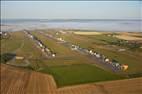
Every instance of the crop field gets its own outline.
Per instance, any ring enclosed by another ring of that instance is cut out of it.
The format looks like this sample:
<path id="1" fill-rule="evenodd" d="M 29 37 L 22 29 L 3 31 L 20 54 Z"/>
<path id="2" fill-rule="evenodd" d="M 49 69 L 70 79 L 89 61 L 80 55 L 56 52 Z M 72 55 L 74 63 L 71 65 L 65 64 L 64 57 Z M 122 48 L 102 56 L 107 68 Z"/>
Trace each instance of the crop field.
<path id="1" fill-rule="evenodd" d="M 66 34 L 61 34 L 61 33 L 57 35 L 53 32 L 48 31 L 48 32 L 45 33 L 49 33 L 56 36 L 57 37 L 61 37 L 66 40 L 71 42 L 72 43 L 76 44 L 84 48 L 93 49 L 93 50 L 105 55 L 112 59 L 114 59 L 121 63 L 127 64 L 129 65 L 129 69 L 126 72 L 129 74 L 142 73 L 142 68 L 141 70 L 142 62 L 141 64 L 142 60 L 142 49 L 140 48 L 132 49 L 128 47 L 130 46 L 122 45 L 113 44 L 112 46 L 112 43 L 114 43 L 120 40 L 121 39 L 119 39 L 115 37 L 109 36 L 105 34 L 97 35 L 80 35 L 72 33 Z M 126 51 L 122 52 L 118 51 L 120 49 L 126 49 Z M 138 34 L 140 35 L 141 33 L 138 33 L 137 36 L 138 36 Z M 132 37 L 132 34 L 131 35 Z M 142 44 L 141 45 L 142 47 Z"/>
<path id="2" fill-rule="evenodd" d="M 85 83 L 97 82 L 104 81 L 112 80 L 116 80 L 124 78 L 125 77 L 122 77 L 118 75 L 112 74 L 114 73 L 107 72 L 94 66 L 89 65 L 85 64 L 78 64 L 80 65 L 76 65 L 60 66 L 50 67 L 46 69 L 42 70 L 42 72 L 53 74 L 53 78 L 54 77 L 56 81 L 59 86 L 71 85 Z"/>
<path id="3" fill-rule="evenodd" d="M 70 85 L 77 83 L 86 83 L 100 80 L 101 81 L 116 79 L 124 78 L 126 77 L 122 77 L 119 75 L 113 75 L 110 71 L 108 72 L 101 70 L 94 65 L 86 65 L 90 62 L 91 63 L 96 61 L 91 60 L 87 57 L 76 52 L 71 51 L 69 48 L 65 47 L 62 45 L 57 43 L 53 40 L 46 37 L 42 35 L 38 35 L 40 34 L 37 32 L 32 32 L 32 34 L 36 35 L 38 38 L 44 42 L 45 39 L 45 42 L 49 48 L 53 48 L 54 51 L 57 52 L 57 55 L 55 59 L 50 60 L 45 63 L 48 67 L 46 68 L 47 67 L 42 68 L 41 72 L 49 73 L 53 74 L 54 77 L 57 82 L 58 85 L 59 83 L 59 86 Z M 109 76 L 103 77 L 104 78 L 105 79 L 99 79 L 102 78 L 100 75 L 96 78 L 98 79 L 94 79 L 92 75 L 97 75 L 97 72 L 93 72 L 96 71 L 98 71 L 98 73 L 107 74 Z M 79 73 L 81 72 L 84 76 L 82 80 L 82 76 L 75 77 L 78 75 L 82 75 Z M 54 46 L 55 48 L 57 44 L 59 49 L 54 49 Z M 54 64 L 59 62 L 58 61 L 58 60 L 61 61 L 61 64 Z M 64 74 L 66 71 L 68 75 L 64 76 Z M 72 70 L 76 69 L 76 72 Z M 60 58 L 61 56 L 59 55 L 62 55 L 62 58 Z M 52 43 L 52 45 L 49 44 Z M 65 52 L 67 52 L 68 50 L 68 53 Z M 69 65 L 68 63 L 69 60 Z M 74 77 L 76 78 L 71 78 Z M 60 49 L 62 50 L 59 50 Z M 66 50 L 67 48 L 67 51 Z M 75 54 L 72 54 L 73 53 Z M 69 55 L 66 55 L 67 54 Z M 84 78 L 85 77 L 87 78 Z M 109 77 L 111 78 L 108 78 Z"/>
<path id="4" fill-rule="evenodd" d="M 111 87 L 112 83 L 117 83 L 117 80 L 125 79 L 128 84 L 127 79 L 138 77 L 142 77 L 142 68 L 141 70 L 142 62 L 142 58 L 139 58 L 142 56 L 142 52 L 141 48 L 131 49 L 131 46 L 129 49 L 129 45 L 121 45 L 123 44 L 117 45 L 116 43 L 121 40 L 117 38 L 110 33 L 94 34 L 95 35 L 76 34 L 73 32 L 63 31 L 66 33 L 62 33 L 57 30 L 36 30 L 34 31 L 30 31 L 30 33 L 43 43 L 47 47 L 55 53 L 55 57 L 48 57 L 39 47 L 34 40 L 28 37 L 25 32 L 21 31 L 17 32 L 10 32 L 10 39 L 1 39 L 1 71 L 2 75 L 1 76 L 2 94 L 10 94 L 12 91 L 12 94 L 19 94 L 19 92 L 31 94 L 48 94 L 47 92 L 51 92 L 49 94 L 90 94 L 98 92 L 98 94 L 113 94 L 114 91 L 121 87 Z M 103 54 L 109 58 L 117 60 L 119 63 L 126 64 L 130 67 L 125 71 L 118 71 L 116 72 L 104 64 L 98 63 L 98 60 L 94 59 L 90 56 L 81 52 L 73 50 L 69 46 L 64 43 L 61 43 L 55 39 L 56 38 L 62 38 L 66 41 L 70 43 L 78 45 L 83 48 L 92 49 L 90 50 L 96 51 Z M 141 83 L 141 79 L 137 79 L 135 84 L 136 87 L 141 85 L 139 82 Z M 45 35 L 48 34 L 54 37 L 53 39 Z M 122 52 L 118 51 L 120 49 L 127 49 Z M 126 94 L 131 93 L 126 88 Z M 7 87 L 7 83 L 12 83 Z M 132 91 L 136 90 L 137 88 L 133 88 Z M 18 83 L 16 84 L 12 87 L 13 83 Z M 20 57 L 24 59 L 16 59 Z M 107 82 L 109 84 L 102 84 Z M 109 81 L 113 81 L 110 84 Z M 138 88 L 139 92 L 141 88 Z M 13 80 L 10 79 L 12 76 Z"/>
<path id="5" fill-rule="evenodd" d="M 93 94 L 115 94 L 141 94 L 142 90 L 142 78 L 138 78 L 126 80 L 122 80 L 106 82 L 94 83 L 78 85 L 64 87 L 62 88 L 57 88 L 56 84 L 52 76 L 48 74 L 39 73 L 39 72 L 30 71 L 26 69 L 22 69 L 17 67 L 9 66 L 10 65 L 1 64 L 1 94 Z"/>
<path id="6" fill-rule="evenodd" d="M 115 36 L 120 39 L 131 40 L 141 40 L 142 42 L 142 38 L 137 37 L 133 36 L 123 35 L 117 35 L 119 36 Z"/>
<path id="7" fill-rule="evenodd" d="M 74 32 L 75 34 L 82 35 L 99 35 L 103 33 L 99 32 Z"/>

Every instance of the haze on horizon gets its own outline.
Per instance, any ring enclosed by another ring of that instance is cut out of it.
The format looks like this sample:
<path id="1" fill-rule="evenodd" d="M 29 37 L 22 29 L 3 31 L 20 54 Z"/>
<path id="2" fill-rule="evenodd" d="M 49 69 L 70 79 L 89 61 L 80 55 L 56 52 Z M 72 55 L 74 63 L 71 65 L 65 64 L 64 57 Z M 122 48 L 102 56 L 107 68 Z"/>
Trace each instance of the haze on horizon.
<path id="1" fill-rule="evenodd" d="M 142 1 L 1 1 L 1 19 L 142 19 Z"/>

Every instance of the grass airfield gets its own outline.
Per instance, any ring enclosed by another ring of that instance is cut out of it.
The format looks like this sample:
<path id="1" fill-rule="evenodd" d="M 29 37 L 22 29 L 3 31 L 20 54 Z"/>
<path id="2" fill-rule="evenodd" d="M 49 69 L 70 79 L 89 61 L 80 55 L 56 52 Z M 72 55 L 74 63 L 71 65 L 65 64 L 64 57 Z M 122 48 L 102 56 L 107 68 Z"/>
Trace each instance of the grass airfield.
<path id="1" fill-rule="evenodd" d="M 112 59 L 115 59 L 121 63 L 124 63 L 129 65 L 130 67 L 126 72 L 131 74 L 134 73 L 140 72 L 141 74 L 141 70 L 142 71 L 140 66 L 142 66 L 142 59 L 140 58 L 142 55 L 142 48 L 139 47 L 137 48 L 130 47 L 126 44 L 118 45 L 116 44 L 118 40 L 122 40 L 118 38 L 113 36 L 114 37 L 110 36 L 107 36 L 112 34 L 109 32 L 100 32 L 102 33 L 98 35 L 98 33 L 95 35 L 84 35 L 84 32 L 83 35 L 81 34 L 72 33 L 68 34 L 62 34 L 58 35 L 58 37 L 62 37 L 62 38 L 75 44 L 79 45 L 84 48 L 92 49 L 107 56 Z M 142 44 L 141 45 L 142 40 L 141 42 L 142 37 L 142 33 L 130 33 L 130 36 L 135 36 L 136 34 L 139 35 L 140 40 L 138 40 L 140 43 L 141 46 Z M 121 52 L 117 51 L 120 49 L 126 49 L 126 51 Z M 121 35 L 125 36 L 125 34 L 123 33 L 117 33 L 117 35 L 121 36 Z M 51 34 L 55 35 L 56 34 L 52 34 L 55 32 L 51 32 Z M 93 33 L 91 32 L 90 32 L 91 34 Z M 115 42 L 114 43 L 114 44 L 111 43 Z M 128 37 L 128 32 L 127 35 Z M 133 41 L 135 40 L 134 38 Z M 115 35 L 116 37 L 116 34 Z"/>
<path id="2" fill-rule="evenodd" d="M 28 37 L 25 33 L 20 31 L 18 32 L 11 32 L 10 35 L 11 35 L 10 39 L 5 39 L 1 40 L 1 55 L 5 54 L 6 53 L 13 53 L 17 55 L 18 56 L 22 56 L 26 59 L 20 60 L 12 59 L 6 62 L 2 62 L 2 63 L 6 63 L 11 65 L 13 66 L 17 66 L 23 68 L 23 67 L 28 69 L 29 71 L 32 70 L 40 72 L 47 74 L 51 74 L 54 78 L 56 82 L 58 87 L 61 87 L 73 85 L 88 83 L 113 80 L 126 79 L 133 77 L 138 77 L 142 75 L 142 68 L 141 70 L 142 62 L 142 49 L 140 48 L 132 48 L 127 45 L 119 45 L 111 44 L 121 40 L 117 37 L 113 37 L 110 32 L 99 34 L 97 33 L 92 35 L 88 34 L 81 34 L 67 31 L 67 30 L 62 33 L 58 31 L 60 30 L 34 30 L 36 31 L 31 31 L 31 33 L 44 43 L 44 44 L 57 54 L 55 58 L 47 58 L 42 52 L 36 45 L 33 40 Z M 50 34 L 54 36 L 55 37 L 60 37 L 67 41 L 80 46 L 84 48 L 91 49 L 92 49 L 109 57 L 110 58 L 115 59 L 121 63 L 128 64 L 129 66 L 128 70 L 121 72 L 115 73 L 113 72 L 109 69 L 103 66 L 98 65 L 96 61 L 91 58 L 87 56 L 71 50 L 71 49 L 63 45 L 52 39 L 45 36 L 45 34 Z M 121 52 L 117 51 L 122 48 L 127 50 L 123 52 Z M 133 37 L 137 37 L 141 38 L 140 34 L 136 35 L 135 33 Z M 41 32 L 45 33 L 43 34 L 39 33 Z M 140 40 L 136 40 L 140 42 L 142 41 Z M 121 34 L 120 32 L 119 35 Z"/>

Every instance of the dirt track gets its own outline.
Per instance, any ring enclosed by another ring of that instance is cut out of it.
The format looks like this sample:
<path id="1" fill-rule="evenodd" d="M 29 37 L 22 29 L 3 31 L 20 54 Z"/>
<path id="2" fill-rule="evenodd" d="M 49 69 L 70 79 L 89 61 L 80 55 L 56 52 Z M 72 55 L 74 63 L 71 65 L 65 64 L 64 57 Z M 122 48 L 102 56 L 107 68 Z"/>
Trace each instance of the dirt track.
<path id="1" fill-rule="evenodd" d="M 107 82 L 96 83 L 79 85 L 63 87 L 64 88 L 57 88 L 56 84 L 54 80 L 51 75 L 45 74 L 40 73 L 17 68 L 2 64 L 1 65 L 1 94 L 141 94 L 142 92 L 142 78 L 138 78 L 126 80 L 113 81 Z"/>

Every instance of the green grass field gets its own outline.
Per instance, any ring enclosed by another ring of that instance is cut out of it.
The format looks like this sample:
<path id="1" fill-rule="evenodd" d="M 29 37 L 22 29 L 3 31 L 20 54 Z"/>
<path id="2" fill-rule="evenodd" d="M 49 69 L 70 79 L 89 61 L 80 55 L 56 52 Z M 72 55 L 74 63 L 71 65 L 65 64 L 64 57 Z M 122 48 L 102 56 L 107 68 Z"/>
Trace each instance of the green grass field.
<path id="1" fill-rule="evenodd" d="M 119 75 L 114 74 L 109 72 L 107 72 L 99 68 L 98 68 L 95 66 L 87 64 L 76 64 L 76 65 L 60 66 L 49 67 L 42 70 L 40 71 L 43 72 L 52 74 L 58 85 L 59 86 L 71 85 L 85 83 L 97 82 L 104 81 L 112 80 L 116 80 L 124 78 L 125 77 L 122 77 Z"/>
<path id="2" fill-rule="evenodd" d="M 82 55 L 75 51 L 73 51 L 69 48 L 64 46 L 61 44 L 60 44 L 53 40 L 42 35 L 37 32 L 32 32 L 32 34 L 39 38 L 42 42 L 43 40 L 43 43 L 53 51 L 56 53 L 56 57 L 52 59 L 49 59 L 48 62 L 47 60 L 45 64 L 49 66 L 52 65 L 50 66 L 61 65 L 76 64 L 82 64 L 90 62 L 92 62 L 90 59 L 83 55 Z"/>
<path id="3" fill-rule="evenodd" d="M 37 64 L 36 62 L 40 61 L 38 60 L 36 59 L 43 58 L 44 56 L 40 50 L 35 46 L 34 42 L 27 37 L 24 33 L 25 32 L 13 32 L 9 35 L 11 35 L 10 39 L 5 39 L 1 40 L 1 55 L 9 53 L 12 54 L 16 54 L 17 56 L 21 56 L 25 58 L 25 59 L 29 61 L 30 65 L 30 67 L 35 68 L 33 69 L 37 69 Z M 21 64 L 25 63 L 25 61 L 23 60 L 10 60 L 12 61 L 8 61 L 8 62 L 20 65 Z M 38 64 L 39 65 L 43 64 L 42 63 L 42 62 Z M 41 61 L 43 60 L 39 60 Z"/>

